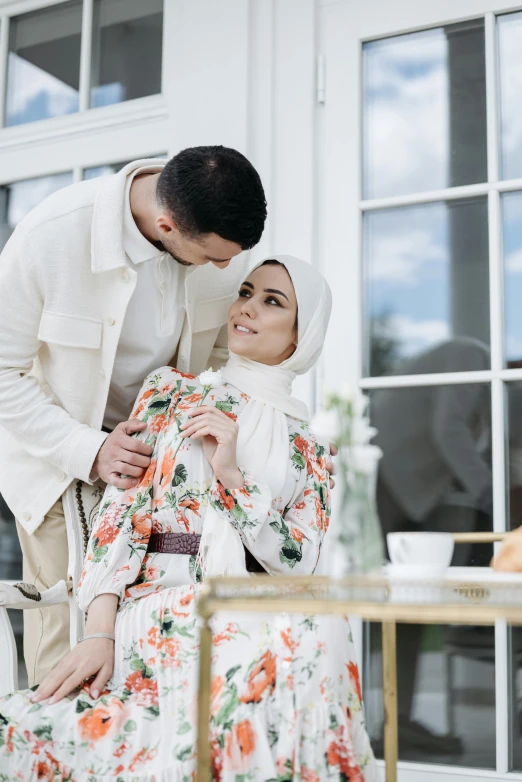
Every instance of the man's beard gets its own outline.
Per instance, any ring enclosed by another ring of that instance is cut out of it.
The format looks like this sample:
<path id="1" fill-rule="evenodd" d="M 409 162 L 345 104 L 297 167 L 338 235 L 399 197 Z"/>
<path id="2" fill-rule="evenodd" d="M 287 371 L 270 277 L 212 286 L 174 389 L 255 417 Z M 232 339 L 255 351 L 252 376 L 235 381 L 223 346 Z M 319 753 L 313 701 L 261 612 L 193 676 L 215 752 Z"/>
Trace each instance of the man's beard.
<path id="1" fill-rule="evenodd" d="M 179 264 L 185 267 L 188 267 L 193 265 L 192 263 L 185 260 L 176 255 L 175 253 L 169 250 L 159 241 L 156 241 L 152 243 L 161 251 L 166 253 L 174 260 Z"/>

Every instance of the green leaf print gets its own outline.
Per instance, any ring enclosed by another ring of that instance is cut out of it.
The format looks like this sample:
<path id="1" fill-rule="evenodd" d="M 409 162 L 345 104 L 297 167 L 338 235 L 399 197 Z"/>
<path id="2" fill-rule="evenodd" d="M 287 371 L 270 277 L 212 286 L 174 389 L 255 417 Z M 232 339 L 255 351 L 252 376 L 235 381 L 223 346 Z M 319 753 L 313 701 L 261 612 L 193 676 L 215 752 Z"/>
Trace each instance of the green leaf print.
<path id="1" fill-rule="evenodd" d="M 172 397 L 172 391 L 166 395 L 160 397 L 156 399 L 147 406 L 147 411 L 144 416 L 144 418 L 152 417 L 149 414 L 156 415 L 162 412 L 166 412 L 170 405 Z"/>
<path id="2" fill-rule="evenodd" d="M 227 692 L 223 699 L 223 704 L 215 719 L 215 724 L 222 727 L 229 719 L 235 710 L 239 707 L 240 703 L 237 693 L 237 687 L 235 685 L 227 687 Z"/>
<path id="3" fill-rule="evenodd" d="M 137 723 L 133 720 L 129 720 L 125 723 L 124 728 L 124 732 L 130 733 L 136 731 L 137 727 Z"/>
<path id="4" fill-rule="evenodd" d="M 172 485 L 176 487 L 180 485 L 181 483 L 186 482 L 188 473 L 186 467 L 182 464 L 178 464 L 175 469 L 174 474 L 172 481 Z"/>
<path id="5" fill-rule="evenodd" d="M 178 735 L 183 735 L 190 731 L 191 730 L 191 726 L 189 722 L 184 722 L 180 727 L 177 732 Z"/>
<path id="6" fill-rule="evenodd" d="M 296 452 L 292 457 L 292 460 L 296 466 L 300 469 L 302 469 L 306 468 L 306 462 L 304 458 L 300 452 Z"/>
<path id="7" fill-rule="evenodd" d="M 77 714 L 81 714 L 82 713 L 87 709 L 91 708 L 91 704 L 88 702 L 79 698 L 76 704 L 76 708 L 75 710 Z"/>
<path id="8" fill-rule="evenodd" d="M 97 563 L 101 561 L 107 552 L 108 550 L 108 546 L 101 546 L 103 547 L 96 548 L 94 549 L 93 556 L 93 562 Z"/>
<path id="9" fill-rule="evenodd" d="M 194 745 L 190 744 L 180 751 L 176 756 L 179 761 L 184 761 L 188 760 L 191 756 L 193 751 L 193 746 Z"/>
<path id="10" fill-rule="evenodd" d="M 236 502 L 232 509 L 232 513 L 235 519 L 240 522 L 248 520 L 248 516 L 241 506 Z"/>
<path id="11" fill-rule="evenodd" d="M 35 728 L 33 732 L 39 738 L 46 741 L 52 741 L 52 726 L 49 724 L 45 725 L 42 725 Z"/>
<path id="12" fill-rule="evenodd" d="M 241 669 L 242 665 L 239 664 L 228 670 L 226 674 L 226 679 L 228 683 L 233 677 L 236 672 Z"/>
<path id="13" fill-rule="evenodd" d="M 155 718 L 159 717 L 160 713 L 159 707 L 157 706 L 149 706 L 151 707 L 146 707 L 145 711 Z"/>
<path id="14" fill-rule="evenodd" d="M 233 408 L 232 404 L 222 401 L 218 401 L 215 406 L 216 408 L 217 409 L 223 412 L 232 412 Z"/>
<path id="15" fill-rule="evenodd" d="M 135 672 L 137 671 L 141 671 L 145 666 L 144 662 L 143 660 L 138 657 L 140 656 L 135 655 L 131 660 L 130 664 L 131 670 Z"/>
<path id="16" fill-rule="evenodd" d="M 296 563 L 301 561 L 302 557 L 302 544 L 289 538 L 284 543 L 280 552 L 280 561 L 284 564 L 288 564 L 291 568 L 295 567 Z"/>

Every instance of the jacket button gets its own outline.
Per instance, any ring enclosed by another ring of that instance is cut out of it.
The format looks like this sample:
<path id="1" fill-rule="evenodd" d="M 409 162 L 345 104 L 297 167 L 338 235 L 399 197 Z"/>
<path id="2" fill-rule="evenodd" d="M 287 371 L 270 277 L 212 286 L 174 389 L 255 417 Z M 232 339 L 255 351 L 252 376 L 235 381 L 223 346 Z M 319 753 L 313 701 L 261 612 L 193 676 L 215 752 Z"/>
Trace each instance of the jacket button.
<path id="1" fill-rule="evenodd" d="M 27 522 L 31 520 L 31 513 L 26 511 L 22 515 L 22 519 Z"/>
<path id="2" fill-rule="evenodd" d="M 130 275 L 128 269 L 127 270 L 126 268 L 121 270 L 121 277 L 124 282 L 129 282 L 130 278 Z"/>
<path id="3" fill-rule="evenodd" d="M 104 370 L 100 368 L 99 371 L 100 376 L 103 378 L 105 378 L 105 374 Z"/>
<path id="4" fill-rule="evenodd" d="M 112 317 L 110 317 L 110 316 L 106 318 L 106 321 L 109 326 L 113 326 L 116 324 L 116 320 Z"/>

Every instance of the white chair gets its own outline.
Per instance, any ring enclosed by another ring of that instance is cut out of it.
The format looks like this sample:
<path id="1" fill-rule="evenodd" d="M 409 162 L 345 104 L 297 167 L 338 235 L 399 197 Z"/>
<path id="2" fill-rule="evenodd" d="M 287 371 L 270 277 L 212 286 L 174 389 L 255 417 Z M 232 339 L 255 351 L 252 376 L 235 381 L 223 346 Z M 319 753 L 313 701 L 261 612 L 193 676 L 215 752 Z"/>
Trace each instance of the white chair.
<path id="1" fill-rule="evenodd" d="M 84 623 L 84 616 L 77 606 L 74 595 L 82 570 L 84 555 L 84 536 L 78 510 L 78 497 L 81 497 L 82 483 L 74 480 L 63 496 L 64 512 L 67 532 L 69 561 L 68 566 L 69 582 L 61 581 L 50 589 L 40 593 L 41 600 L 24 599 L 19 590 L 15 589 L 13 581 L 0 581 L 0 697 L 18 688 L 18 673 L 17 652 L 14 634 L 6 608 L 33 610 L 68 601 L 70 610 L 70 638 L 71 648 L 76 645 L 83 631 Z"/>

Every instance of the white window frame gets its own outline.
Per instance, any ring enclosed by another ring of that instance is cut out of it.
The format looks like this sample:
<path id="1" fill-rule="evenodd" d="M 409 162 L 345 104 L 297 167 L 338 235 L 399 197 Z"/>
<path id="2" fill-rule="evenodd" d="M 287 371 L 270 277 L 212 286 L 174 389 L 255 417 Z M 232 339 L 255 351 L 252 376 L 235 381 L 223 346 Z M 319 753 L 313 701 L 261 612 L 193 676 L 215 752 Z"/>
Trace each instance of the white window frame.
<path id="1" fill-rule="evenodd" d="M 12 127 L 4 127 L 5 115 L 10 18 L 66 2 L 61 0 L 0 0 L 0 185 L 70 170 L 74 171 L 74 181 L 79 181 L 81 169 L 125 159 L 152 157 L 170 148 L 171 125 L 167 103 L 163 91 L 167 69 L 167 51 L 163 47 L 161 93 L 98 108 L 89 108 L 92 42 L 93 0 L 83 0 L 79 86 L 79 111 L 71 114 L 54 117 Z M 164 0 L 163 37 L 173 9 L 172 4 Z"/>
<path id="2" fill-rule="evenodd" d="M 322 179 L 323 202 L 319 227 L 321 265 L 330 279 L 335 281 L 333 317 L 322 367 L 323 378 L 327 385 L 336 386 L 343 382 L 352 382 L 364 389 L 477 382 L 489 382 L 492 392 L 494 531 L 506 531 L 505 492 L 504 381 L 522 379 L 522 369 L 504 369 L 504 277 L 502 241 L 501 194 L 522 189 L 522 179 L 500 180 L 498 65 L 496 15 L 522 10 L 522 3 L 507 5 L 505 0 L 409 0 L 368 0 L 364 3 L 355 3 L 351 0 L 319 0 L 320 14 L 319 54 L 326 57 L 326 102 L 319 110 L 318 156 Z M 361 376 L 363 349 L 362 221 L 365 213 L 377 209 L 435 202 L 482 195 L 488 198 L 489 231 L 491 367 L 489 371 L 372 378 Z M 371 200 L 361 198 L 362 122 L 362 46 L 369 41 L 483 17 L 485 20 L 488 156 L 487 183 Z M 496 771 L 406 763 L 400 763 L 400 782 L 447 780 L 522 779 L 522 773 L 508 773 L 509 748 L 508 637 L 505 623 L 497 621 L 495 629 L 496 656 L 495 677 L 496 705 Z"/>

